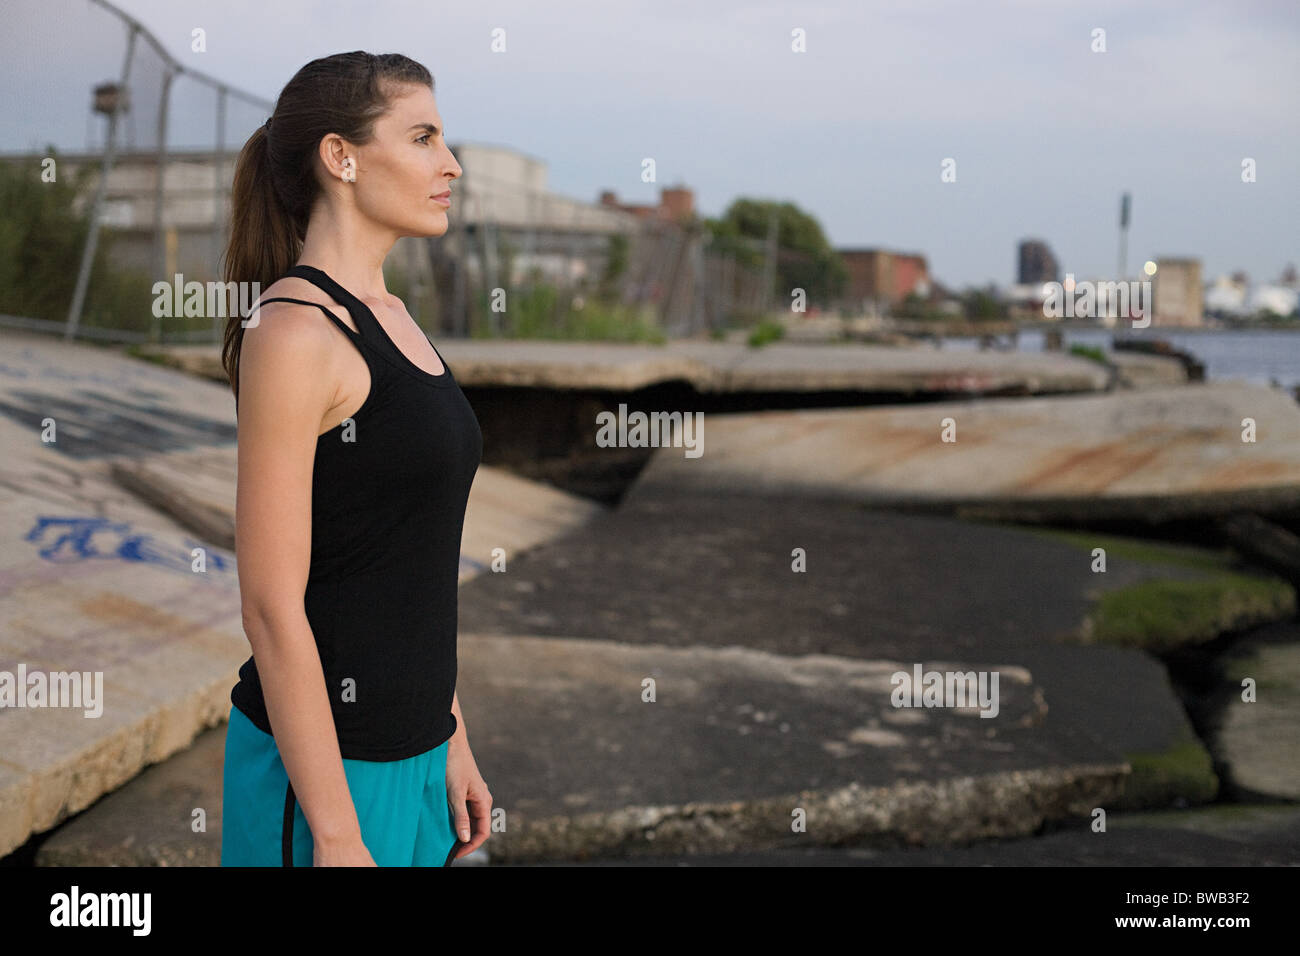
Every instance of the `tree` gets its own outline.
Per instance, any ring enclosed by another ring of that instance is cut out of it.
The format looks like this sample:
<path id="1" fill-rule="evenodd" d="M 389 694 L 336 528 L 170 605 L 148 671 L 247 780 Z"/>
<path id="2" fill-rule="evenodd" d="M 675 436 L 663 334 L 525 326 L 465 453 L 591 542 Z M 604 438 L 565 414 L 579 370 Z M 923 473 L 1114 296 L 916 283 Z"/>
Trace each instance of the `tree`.
<path id="1" fill-rule="evenodd" d="M 66 175 L 52 145 L 45 154 L 54 160 L 55 181 L 44 182 L 42 160 L 34 159 L 0 163 L 0 207 L 5 210 L 0 222 L 0 312 L 27 317 L 63 321 L 67 315 L 88 229 L 85 214 L 78 214 L 72 205 L 95 171 L 89 163 L 83 164 L 76 176 Z M 103 275 L 109 244 L 102 232 L 91 278 Z"/>
<path id="2" fill-rule="evenodd" d="M 720 219 L 704 221 L 711 235 L 710 249 L 734 255 L 739 263 L 752 269 L 762 268 L 771 214 L 774 209 L 777 217 L 777 255 L 775 281 L 778 301 L 788 301 L 790 289 L 803 288 L 809 301 L 826 304 L 842 293 L 848 280 L 847 270 L 841 258 L 830 246 L 818 221 L 791 203 L 738 199 L 733 202 Z"/>

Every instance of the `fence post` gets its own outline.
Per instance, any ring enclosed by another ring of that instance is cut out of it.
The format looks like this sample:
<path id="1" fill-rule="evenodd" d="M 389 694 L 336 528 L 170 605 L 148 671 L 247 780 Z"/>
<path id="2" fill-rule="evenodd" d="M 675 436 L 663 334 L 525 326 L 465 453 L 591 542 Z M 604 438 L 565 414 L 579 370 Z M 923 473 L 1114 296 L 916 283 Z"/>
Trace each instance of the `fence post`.
<path id="1" fill-rule="evenodd" d="M 70 340 L 74 338 L 79 328 L 89 277 L 98 243 L 100 213 L 109 175 L 115 158 L 118 118 L 124 103 L 129 94 L 127 84 L 139 27 L 132 24 L 129 34 L 121 78 L 109 117 L 106 147 L 100 175 L 88 215 L 88 230 L 73 296 L 65 328 L 65 339 Z"/>
<path id="2" fill-rule="evenodd" d="M 159 108 L 157 128 L 157 175 L 155 189 L 153 252 L 155 281 L 163 279 L 166 268 L 166 239 L 163 226 L 165 194 L 164 185 L 167 156 L 166 138 L 170 87 L 175 74 L 169 67 L 164 73 Z M 161 342 L 161 320 L 151 309 L 151 342 Z"/>

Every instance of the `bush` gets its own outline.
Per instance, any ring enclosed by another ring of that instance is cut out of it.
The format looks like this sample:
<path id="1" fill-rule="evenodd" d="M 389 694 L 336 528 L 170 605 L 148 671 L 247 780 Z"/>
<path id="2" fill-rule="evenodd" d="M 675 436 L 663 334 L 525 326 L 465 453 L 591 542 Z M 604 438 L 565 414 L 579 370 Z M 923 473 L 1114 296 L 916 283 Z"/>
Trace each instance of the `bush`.
<path id="1" fill-rule="evenodd" d="M 778 321 L 768 318 L 763 318 L 751 332 L 748 339 L 748 345 L 758 347 L 783 338 L 785 334 L 785 327 Z"/>
<path id="2" fill-rule="evenodd" d="M 1071 354 L 1094 361 L 1100 364 L 1106 365 L 1110 364 L 1103 349 L 1096 346 L 1086 345 L 1079 343 L 1075 343 L 1070 346 L 1069 351 Z"/>
<path id="3" fill-rule="evenodd" d="M 506 311 L 493 315 L 490 310 L 491 298 L 485 293 L 478 294 L 472 336 L 478 338 L 494 338 L 493 321 L 495 317 L 498 336 L 503 338 L 664 343 L 666 338 L 654 319 L 652 312 L 595 297 L 561 298 L 560 292 L 553 284 L 537 283 L 526 289 L 506 291 Z"/>

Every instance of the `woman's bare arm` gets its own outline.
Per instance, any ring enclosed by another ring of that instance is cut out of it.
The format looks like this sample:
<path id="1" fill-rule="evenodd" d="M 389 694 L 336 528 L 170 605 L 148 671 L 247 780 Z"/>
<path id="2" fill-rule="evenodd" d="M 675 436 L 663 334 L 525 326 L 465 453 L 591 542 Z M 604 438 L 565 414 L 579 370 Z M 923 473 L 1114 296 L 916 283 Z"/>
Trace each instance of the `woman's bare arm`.
<path id="1" fill-rule="evenodd" d="M 244 627 L 253 651 L 276 744 L 319 851 L 361 843 L 359 823 L 347 783 L 319 654 L 305 611 L 304 599 L 310 564 L 312 474 L 317 437 L 322 418 L 334 402 L 338 379 L 332 368 L 331 326 L 317 308 L 289 303 L 273 303 L 261 308 L 257 325 L 246 328 L 241 348 L 236 519 L 236 548 Z"/>

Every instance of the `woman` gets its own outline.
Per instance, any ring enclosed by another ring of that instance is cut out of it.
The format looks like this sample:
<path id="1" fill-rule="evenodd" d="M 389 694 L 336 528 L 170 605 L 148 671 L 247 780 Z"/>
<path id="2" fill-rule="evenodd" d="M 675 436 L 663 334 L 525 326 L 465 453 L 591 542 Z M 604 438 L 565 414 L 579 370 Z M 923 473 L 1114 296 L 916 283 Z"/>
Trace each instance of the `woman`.
<path id="1" fill-rule="evenodd" d="M 403 55 L 354 52 L 311 61 L 285 86 L 270 119 L 243 146 L 234 175 L 231 232 L 224 265 L 225 282 L 257 282 L 265 292 L 246 321 L 236 314 L 227 325 L 222 358 L 236 398 L 238 429 L 236 541 L 244 627 L 253 651 L 234 686 L 225 754 L 222 866 L 448 865 L 487 839 L 491 799 L 471 752 L 455 688 L 459 552 L 465 504 L 483 450 L 478 421 L 449 369 L 398 299 L 385 291 L 382 263 L 399 236 L 442 236 L 448 227 L 449 185 L 462 171 L 445 143 L 429 71 Z"/>

